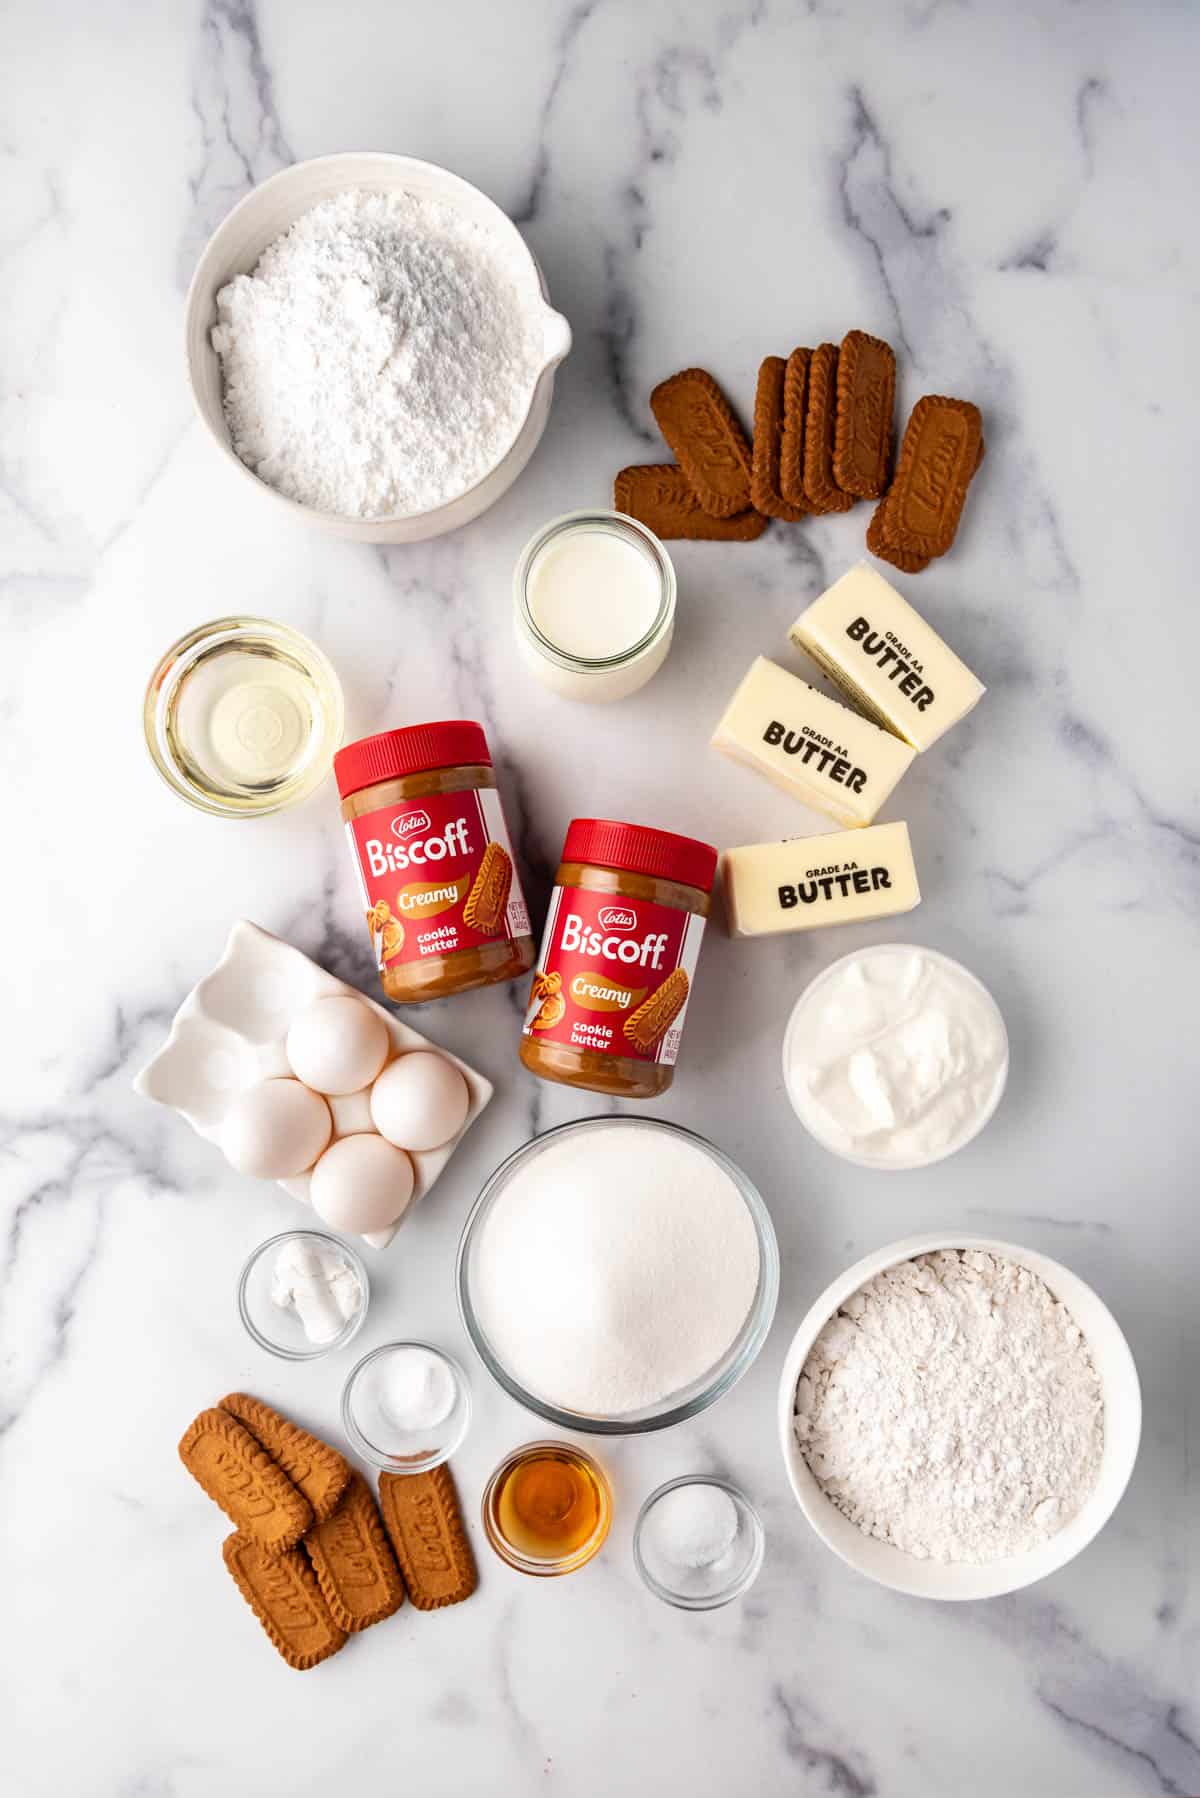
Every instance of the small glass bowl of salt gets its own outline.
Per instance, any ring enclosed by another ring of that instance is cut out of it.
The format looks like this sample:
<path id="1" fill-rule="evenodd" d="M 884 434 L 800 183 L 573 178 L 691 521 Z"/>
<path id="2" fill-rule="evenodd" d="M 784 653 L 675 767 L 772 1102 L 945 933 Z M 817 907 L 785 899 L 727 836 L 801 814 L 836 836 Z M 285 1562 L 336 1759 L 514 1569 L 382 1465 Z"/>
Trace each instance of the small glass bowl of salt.
<path id="1" fill-rule="evenodd" d="M 756 1511 L 737 1487 L 716 1477 L 697 1475 L 674 1479 L 654 1490 L 642 1506 L 636 1522 L 633 1541 L 634 1560 L 642 1580 L 652 1593 L 671 1605 L 688 1610 L 715 1609 L 742 1595 L 758 1576 L 764 1557 L 764 1531 Z"/>
<path id="2" fill-rule="evenodd" d="M 432 1345 L 421 1341 L 400 1341 L 381 1346 L 358 1362 L 348 1377 L 342 1393 L 342 1424 L 353 1448 L 376 1468 L 396 1473 L 419 1473 L 441 1465 L 458 1449 L 466 1435 L 471 1416 L 471 1395 L 465 1372 L 454 1358 Z"/>

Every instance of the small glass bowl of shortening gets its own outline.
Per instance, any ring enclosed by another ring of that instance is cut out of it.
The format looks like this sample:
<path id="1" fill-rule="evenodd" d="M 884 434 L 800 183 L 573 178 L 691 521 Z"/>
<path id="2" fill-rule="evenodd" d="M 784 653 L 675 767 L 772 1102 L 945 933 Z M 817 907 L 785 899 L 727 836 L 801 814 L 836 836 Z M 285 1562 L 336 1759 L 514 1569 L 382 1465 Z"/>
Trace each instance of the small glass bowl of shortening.
<path id="1" fill-rule="evenodd" d="M 238 1284 L 238 1311 L 249 1336 L 265 1351 L 290 1361 L 315 1360 L 346 1346 L 358 1333 L 367 1315 L 370 1283 L 361 1257 L 345 1243 L 320 1231 L 298 1230 L 276 1234 L 259 1245 L 245 1262 Z"/>
<path id="2" fill-rule="evenodd" d="M 687 1610 L 710 1610 L 726 1604 L 747 1592 L 761 1570 L 765 1547 L 763 1527 L 755 1510 L 736 1486 L 715 1476 L 697 1475 L 674 1479 L 657 1488 L 643 1504 L 635 1526 L 633 1551 L 636 1567 L 648 1590 L 669 1604 Z"/>

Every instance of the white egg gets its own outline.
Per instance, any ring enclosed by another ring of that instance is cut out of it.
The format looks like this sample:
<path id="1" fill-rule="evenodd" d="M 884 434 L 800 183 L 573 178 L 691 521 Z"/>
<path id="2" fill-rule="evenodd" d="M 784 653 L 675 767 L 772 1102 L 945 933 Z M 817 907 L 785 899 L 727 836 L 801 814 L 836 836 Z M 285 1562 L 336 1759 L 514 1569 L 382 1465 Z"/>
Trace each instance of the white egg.
<path id="1" fill-rule="evenodd" d="M 385 1229 L 399 1219 L 409 1204 L 414 1186 L 414 1171 L 407 1154 L 374 1133 L 348 1136 L 335 1141 L 320 1158 L 312 1172 L 309 1197 L 318 1215 L 333 1227 L 357 1234 Z"/>
<path id="2" fill-rule="evenodd" d="M 228 1161 L 239 1171 L 261 1177 L 281 1179 L 298 1175 L 309 1168 L 325 1148 L 332 1132 L 332 1119 L 325 1099 L 290 1077 L 265 1080 L 233 1098 L 222 1125 L 221 1142 Z"/>
<path id="3" fill-rule="evenodd" d="M 443 1145 L 464 1126 L 471 1097 L 460 1070 L 445 1057 L 434 1052 L 418 1051 L 404 1054 L 385 1068 L 373 1084 L 370 1097 L 371 1115 L 376 1129 L 391 1143 L 410 1150 L 429 1150 Z"/>
<path id="4" fill-rule="evenodd" d="M 304 1008 L 295 1018 L 287 1034 L 286 1051 L 292 1072 L 307 1086 L 325 1095 L 347 1095 L 368 1086 L 379 1072 L 388 1054 L 389 1036 L 384 1019 L 363 1000 L 348 994 L 322 997 Z"/>

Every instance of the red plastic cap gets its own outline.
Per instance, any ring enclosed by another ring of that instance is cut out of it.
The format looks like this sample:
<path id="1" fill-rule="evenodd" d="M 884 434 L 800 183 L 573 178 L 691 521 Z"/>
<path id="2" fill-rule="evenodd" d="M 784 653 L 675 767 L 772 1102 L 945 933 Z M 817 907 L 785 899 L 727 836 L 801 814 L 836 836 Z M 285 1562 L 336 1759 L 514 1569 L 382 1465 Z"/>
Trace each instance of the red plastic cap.
<path id="1" fill-rule="evenodd" d="M 341 798 L 382 781 L 443 768 L 478 765 L 491 766 L 491 758 L 484 731 L 478 723 L 462 720 L 450 720 L 396 729 L 365 738 L 344 747 L 333 757 L 335 778 Z"/>
<path id="2" fill-rule="evenodd" d="M 602 819 L 574 819 L 568 827 L 561 860 L 594 865 L 672 880 L 708 893 L 712 887 L 719 855 L 715 847 L 694 839 L 646 827 Z"/>

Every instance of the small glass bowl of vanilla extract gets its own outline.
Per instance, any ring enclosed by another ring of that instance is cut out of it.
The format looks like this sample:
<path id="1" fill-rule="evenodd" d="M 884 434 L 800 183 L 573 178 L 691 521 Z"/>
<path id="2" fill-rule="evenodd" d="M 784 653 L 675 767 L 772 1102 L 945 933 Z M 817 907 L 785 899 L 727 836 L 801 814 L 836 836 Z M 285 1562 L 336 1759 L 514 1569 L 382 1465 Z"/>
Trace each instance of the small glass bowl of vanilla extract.
<path id="1" fill-rule="evenodd" d="M 496 1554 L 515 1570 L 535 1576 L 551 1577 L 577 1571 L 595 1556 L 608 1536 L 612 1515 L 612 1492 L 605 1472 L 589 1454 L 566 1442 L 537 1441 L 512 1451 L 493 1472 L 483 1495 L 482 1516 L 486 1537 Z"/>

